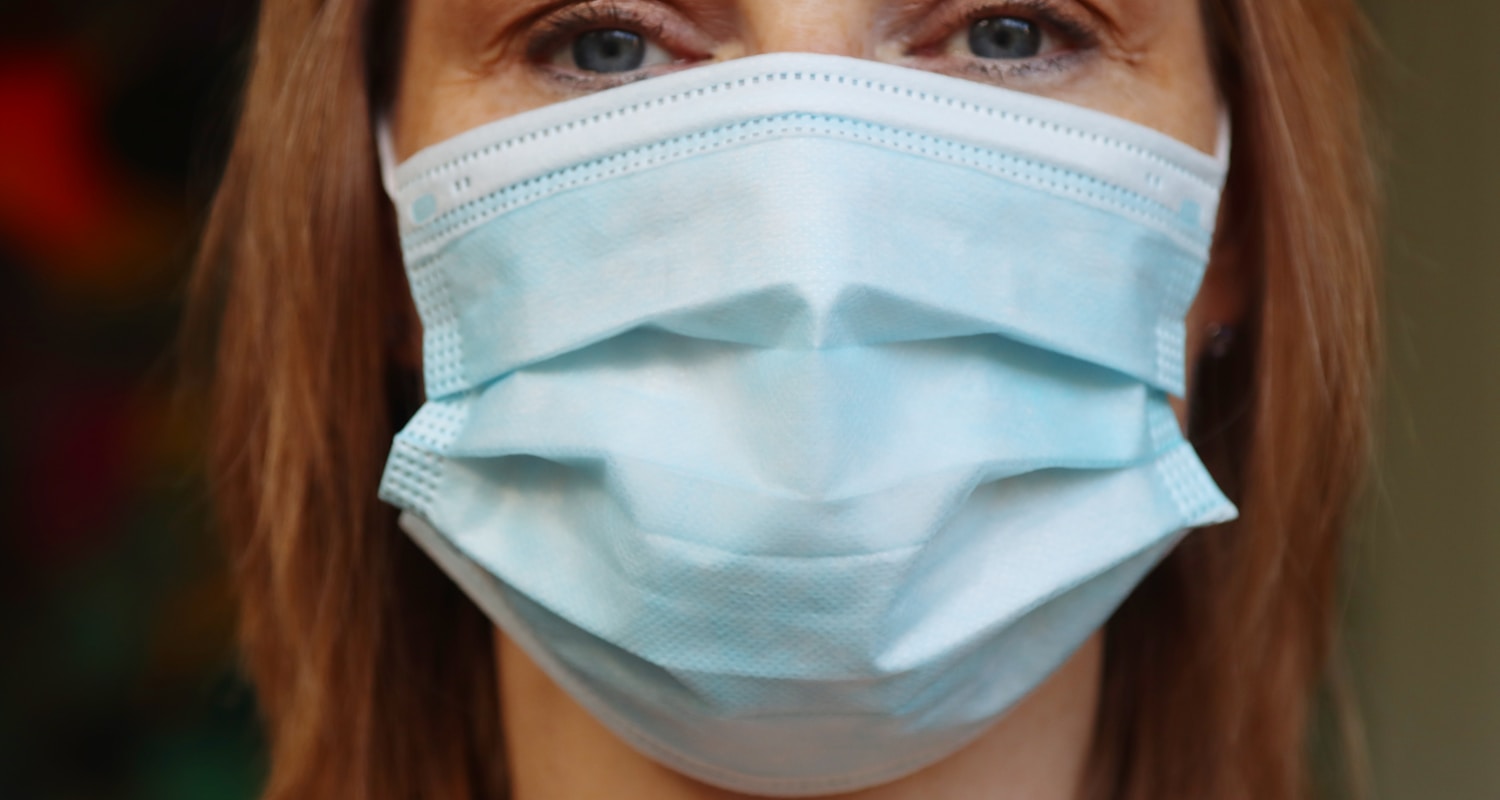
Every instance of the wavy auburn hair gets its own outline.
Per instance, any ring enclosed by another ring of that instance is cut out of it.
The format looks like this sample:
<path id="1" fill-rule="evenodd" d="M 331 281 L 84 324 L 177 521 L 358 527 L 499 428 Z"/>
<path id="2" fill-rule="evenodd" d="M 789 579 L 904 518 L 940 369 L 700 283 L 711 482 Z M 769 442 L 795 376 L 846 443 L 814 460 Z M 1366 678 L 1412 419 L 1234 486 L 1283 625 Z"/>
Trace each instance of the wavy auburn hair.
<path id="1" fill-rule="evenodd" d="M 376 486 L 391 437 L 419 402 L 419 374 L 405 348 L 413 332 L 391 208 L 379 187 L 371 110 L 390 93 L 391 43 L 400 24 L 396 0 L 264 0 L 236 139 L 207 225 L 193 288 L 195 318 L 212 359 L 211 474 L 241 602 L 241 644 L 268 729 L 272 764 L 264 796 L 273 800 L 313 798 L 500 798 L 507 795 L 490 623 L 395 526 L 395 511 L 376 500 Z M 1088 784 L 1095 800 L 1182 798 L 1301 798 L 1311 793 L 1307 739 L 1314 693 L 1327 677 L 1335 619 L 1340 540 L 1366 461 L 1377 321 L 1374 191 L 1356 85 L 1360 20 L 1353 0 L 1204 0 L 1217 57 L 1218 82 L 1233 112 L 1235 147 L 1219 244 L 1232 247 L 1253 279 L 1251 309 L 1235 351 L 1201 366 L 1191 412 L 1190 438 L 1242 515 L 1239 520 L 1189 536 L 1143 583 L 1107 625 L 1103 691 Z"/>

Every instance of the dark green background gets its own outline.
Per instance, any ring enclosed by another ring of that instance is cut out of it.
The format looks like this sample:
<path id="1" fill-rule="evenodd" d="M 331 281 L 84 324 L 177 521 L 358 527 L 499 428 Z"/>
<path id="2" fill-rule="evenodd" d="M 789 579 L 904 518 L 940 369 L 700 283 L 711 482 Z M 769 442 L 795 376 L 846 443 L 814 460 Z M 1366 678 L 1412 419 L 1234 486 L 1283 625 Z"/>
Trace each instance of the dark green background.
<path id="1" fill-rule="evenodd" d="M 1388 137 L 1387 188 L 1389 197 L 1387 307 L 1388 361 L 1381 463 L 1361 541 L 1352 550 L 1350 656 L 1367 721 L 1378 798 L 1500 799 L 1500 46 L 1500 3 L 1484 0 L 1367 0 L 1385 50 L 1374 94 Z"/>

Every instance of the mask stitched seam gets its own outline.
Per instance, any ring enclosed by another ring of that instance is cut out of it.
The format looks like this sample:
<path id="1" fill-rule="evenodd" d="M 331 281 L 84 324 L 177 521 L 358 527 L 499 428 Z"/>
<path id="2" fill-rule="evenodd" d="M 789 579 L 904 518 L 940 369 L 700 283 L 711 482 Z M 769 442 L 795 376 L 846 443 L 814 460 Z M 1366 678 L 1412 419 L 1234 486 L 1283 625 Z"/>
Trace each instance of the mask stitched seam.
<path id="1" fill-rule="evenodd" d="M 577 170 L 588 170 L 617 159 L 626 159 L 652 149 L 759 123 L 801 119 L 867 127 L 898 137 L 905 136 L 963 152 L 986 154 L 1003 161 L 1012 161 L 1044 172 L 1055 173 L 1118 193 L 1149 207 L 1160 209 L 1160 221 L 1169 221 L 1172 216 L 1164 206 L 1148 197 L 1089 175 L 1031 159 L 946 140 L 926 134 L 912 134 L 887 127 L 841 117 L 804 115 L 799 114 L 758 119 L 671 139 L 547 173 L 500 189 L 450 209 L 425 225 L 429 227 L 441 224 L 507 191 Z M 748 142 L 785 136 L 819 136 L 881 145 L 897 151 L 976 169 L 989 174 L 1084 196 L 1120 207 L 1119 202 L 1087 192 L 988 166 L 979 158 L 950 155 L 929 150 L 926 146 L 909 144 L 855 132 L 787 127 L 780 130 L 760 130 L 619 167 L 620 172 L 642 170 L 707 152 L 730 148 Z M 438 229 L 410 234 L 411 238 L 421 242 L 439 239 L 459 225 L 451 224 Z M 588 182 L 590 178 L 580 178 L 578 183 L 568 184 L 567 189 Z M 601 176 L 591 176 L 593 180 L 600 180 L 618 173 L 611 172 Z"/>
<path id="2" fill-rule="evenodd" d="M 502 188 L 448 210 L 419 229 L 403 237 L 403 247 L 417 264 L 436 254 L 449 239 L 522 206 L 583 186 L 705 153 L 730 149 L 743 144 L 783 136 L 814 136 L 879 145 L 892 150 L 971 169 L 1062 197 L 1082 200 L 1109 207 L 1148 224 L 1174 240 L 1187 239 L 1195 256 L 1206 246 L 1206 233 L 1186 226 L 1167 207 L 1150 198 L 1098 178 L 1020 156 L 837 116 L 796 114 L 762 118 L 676 137 L 546 173 Z M 1028 175 L 1017 167 L 1080 181 L 1101 191 L 1070 186 L 1060 180 Z M 713 141 L 641 159 L 645 154 L 712 137 Z M 477 214 L 476 209 L 509 193 L 518 196 Z M 797 121 L 826 123 L 830 126 L 813 129 L 796 126 Z M 850 125 L 871 130 L 873 134 L 839 129 Z M 752 128 L 733 137 L 717 137 L 724 132 Z M 1144 207 L 1138 208 L 1105 193 L 1117 194 Z M 916 145 L 898 140 L 903 137 L 918 140 Z M 936 151 L 940 149 L 959 151 L 957 155 Z M 612 161 L 625 163 L 605 169 Z"/>
<path id="3" fill-rule="evenodd" d="M 1162 482 L 1168 490 L 1172 499 L 1185 519 L 1194 520 L 1209 514 L 1220 501 L 1215 492 L 1210 491 L 1205 482 L 1212 483 L 1200 469 L 1195 469 L 1189 460 L 1196 460 L 1196 454 L 1190 443 L 1184 441 L 1156 463 Z M 1209 519 L 1199 524 L 1210 524 L 1221 520 Z"/>
<path id="4" fill-rule="evenodd" d="M 1186 477 L 1180 468 L 1176 457 L 1181 451 L 1175 451 L 1157 462 L 1156 467 L 1163 483 L 1180 514 L 1190 519 L 1195 515 L 1190 514 L 1192 507 L 1182 485 Z"/>
<path id="5" fill-rule="evenodd" d="M 423 341 L 423 375 L 428 391 L 439 396 L 462 390 L 467 382 L 464 366 L 463 340 L 448 274 L 434 262 L 413 264 L 408 270 L 413 299 L 422 319 Z"/>
<path id="6" fill-rule="evenodd" d="M 442 451 L 456 441 L 467 421 L 472 405 L 473 391 L 460 397 L 426 402 L 401 432 L 402 437 L 442 458 L 452 458 Z"/>
<path id="7" fill-rule="evenodd" d="M 441 483 L 446 460 L 398 438 L 394 442 L 379 488 L 378 495 L 382 500 L 417 512 L 431 519 L 436 494 Z"/>
<path id="8" fill-rule="evenodd" d="M 1068 195 L 1081 196 L 1166 224 L 1174 234 L 1180 220 L 1167 206 L 1147 196 L 1087 174 L 1026 157 L 846 117 L 798 112 L 746 120 L 663 140 L 555 170 L 506 186 L 447 210 L 404 238 L 412 248 L 429 244 L 462 227 L 481 222 L 547 196 L 626 173 L 632 173 L 708 152 L 727 149 L 749 142 L 787 136 L 816 136 L 874 144 L 900 152 L 974 169 L 993 176 Z M 1137 210 L 1115 199 L 986 164 L 983 156 L 1080 181 L 1123 196 L 1147 208 Z M 570 173 L 586 173 L 579 177 L 546 190 L 524 195 L 479 217 L 457 222 L 458 217 L 504 194 L 559 178 Z M 737 135 L 639 160 L 646 153 L 745 128 L 753 128 Z M 796 126 L 796 122 L 825 123 L 830 127 L 812 129 Z M 614 161 L 628 162 L 609 171 L 593 172 Z M 960 152 L 958 156 L 928 150 L 929 145 Z M 845 126 L 870 129 L 873 135 L 838 129 Z M 901 142 L 901 138 L 918 140 L 918 145 Z"/>
<path id="9" fill-rule="evenodd" d="M 1192 301 L 1193 289 L 1201 278 L 1201 268 L 1193 270 L 1178 270 L 1171 276 L 1161 299 L 1161 310 L 1157 315 L 1156 335 L 1158 380 L 1161 384 L 1173 387 L 1174 392 L 1185 392 L 1185 367 L 1186 337 L 1182 320 Z"/>
<path id="10" fill-rule="evenodd" d="M 1143 147 L 1059 123 L 922 90 L 916 90 L 866 78 L 853 78 L 826 72 L 777 70 L 685 90 L 595 113 L 586 118 L 557 124 L 491 144 L 430 168 L 417 176 L 400 184 L 399 191 L 403 192 L 412 186 L 520 144 L 627 115 L 701 96 L 774 81 L 832 83 L 899 96 L 1007 120 L 1109 146 L 1170 170 L 1211 191 L 1217 191 L 1217 186 L 1189 169 Z"/>
<path id="11" fill-rule="evenodd" d="M 1191 444 L 1184 442 L 1183 447 L 1187 451 L 1175 460 L 1182 477 L 1181 487 L 1183 496 L 1194 518 L 1213 514 L 1215 507 L 1228 502 L 1218 490 L 1212 479 L 1197 460 Z M 1206 524 L 1213 524 L 1224 521 L 1226 517 L 1221 514 L 1215 514 Z"/>

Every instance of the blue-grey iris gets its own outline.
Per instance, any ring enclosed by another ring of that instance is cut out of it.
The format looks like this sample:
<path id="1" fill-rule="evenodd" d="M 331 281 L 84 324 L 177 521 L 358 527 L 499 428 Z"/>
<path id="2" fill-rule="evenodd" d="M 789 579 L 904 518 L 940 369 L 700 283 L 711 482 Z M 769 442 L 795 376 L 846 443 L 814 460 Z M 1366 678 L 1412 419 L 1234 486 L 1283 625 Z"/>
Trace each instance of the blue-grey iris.
<path id="1" fill-rule="evenodd" d="M 618 29 L 599 29 L 580 34 L 573 42 L 572 52 L 575 63 L 580 69 L 591 72 L 604 73 L 628 72 L 640 68 L 646 56 L 647 46 L 644 36 L 630 31 Z"/>
<path id="2" fill-rule="evenodd" d="M 1042 43 L 1042 31 L 1036 23 L 1015 17 L 987 17 L 973 22 L 970 27 L 968 39 L 972 52 L 979 57 L 994 59 L 1022 59 L 1036 56 L 1040 51 Z"/>

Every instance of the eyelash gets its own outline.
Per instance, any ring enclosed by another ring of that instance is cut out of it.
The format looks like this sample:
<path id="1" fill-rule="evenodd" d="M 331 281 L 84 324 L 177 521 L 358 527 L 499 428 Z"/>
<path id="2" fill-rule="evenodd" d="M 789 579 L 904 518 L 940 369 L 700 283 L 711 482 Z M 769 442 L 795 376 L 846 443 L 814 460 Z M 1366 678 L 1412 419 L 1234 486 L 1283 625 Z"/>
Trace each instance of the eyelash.
<path id="1" fill-rule="evenodd" d="M 960 0 L 942 5 L 930 21 L 924 20 L 910 40 L 909 51 L 919 58 L 940 59 L 945 57 L 936 52 L 957 32 L 987 17 L 1016 17 L 1040 26 L 1044 35 L 1062 40 L 1059 52 L 1024 59 L 1000 61 L 969 57 L 956 67 L 958 71 L 991 81 L 1015 80 L 1065 69 L 1076 57 L 1098 46 L 1098 34 L 1087 22 L 1061 10 L 1054 0 L 1004 0 L 963 7 Z"/>
<path id="2" fill-rule="evenodd" d="M 653 19 L 613 0 L 603 0 L 599 2 L 585 2 L 572 4 L 538 22 L 536 35 L 527 47 L 527 56 L 532 63 L 541 66 L 557 51 L 575 37 L 595 30 L 620 29 L 635 33 L 650 41 L 659 43 L 670 52 L 693 49 L 687 47 L 672 34 L 666 22 L 658 18 Z M 661 72 L 642 70 L 633 73 L 599 74 L 575 72 L 545 66 L 548 76 L 584 91 L 598 90 L 651 77 Z"/>
<path id="3" fill-rule="evenodd" d="M 1062 39 L 1061 52 L 1012 61 L 967 58 L 955 68 L 985 81 L 1000 82 L 1064 70 L 1075 57 L 1097 46 L 1097 34 L 1088 23 L 1059 9 L 1055 0 L 1004 0 L 953 10 L 962 0 L 946 1 L 932 18 L 921 20 L 907 46 L 909 54 L 918 58 L 941 59 L 945 56 L 931 54 L 960 29 L 986 17 L 1012 16 L 1040 25 L 1045 35 Z M 686 58 L 678 54 L 699 49 L 686 46 L 664 19 L 642 13 L 616 0 L 587 0 L 567 5 L 538 22 L 535 35 L 525 49 L 530 62 L 542 68 L 549 78 L 579 91 L 595 91 L 652 77 L 665 71 L 659 68 L 612 74 L 587 73 L 553 67 L 546 62 L 574 37 L 596 30 L 616 28 L 633 32 L 663 47 L 683 64 L 709 57 L 705 51 Z"/>

